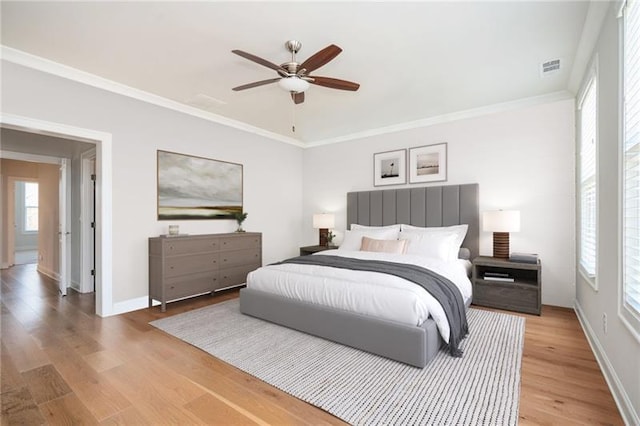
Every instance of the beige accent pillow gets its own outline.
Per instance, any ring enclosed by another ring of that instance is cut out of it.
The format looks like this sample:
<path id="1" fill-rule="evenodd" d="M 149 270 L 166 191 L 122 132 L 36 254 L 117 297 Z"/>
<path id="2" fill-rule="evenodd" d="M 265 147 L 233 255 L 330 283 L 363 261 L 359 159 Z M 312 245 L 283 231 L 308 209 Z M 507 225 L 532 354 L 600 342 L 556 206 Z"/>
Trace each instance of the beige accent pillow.
<path id="1" fill-rule="evenodd" d="M 405 253 L 407 241 L 405 240 L 379 240 L 366 237 L 362 237 L 362 243 L 359 251 L 391 253 L 401 254 Z"/>

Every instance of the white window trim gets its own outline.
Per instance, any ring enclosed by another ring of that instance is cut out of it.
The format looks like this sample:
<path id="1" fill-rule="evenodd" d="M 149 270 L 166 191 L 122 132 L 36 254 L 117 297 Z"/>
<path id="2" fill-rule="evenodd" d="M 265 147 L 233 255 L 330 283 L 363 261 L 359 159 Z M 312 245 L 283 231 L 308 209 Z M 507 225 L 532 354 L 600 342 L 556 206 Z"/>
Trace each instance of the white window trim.
<path id="1" fill-rule="evenodd" d="M 619 97 L 619 124 L 618 159 L 618 204 L 618 248 L 620 252 L 618 259 L 618 316 L 621 321 L 626 327 L 634 338 L 640 343 L 640 317 L 633 309 L 629 308 L 625 302 L 624 281 L 624 236 L 623 232 L 624 222 L 624 180 L 625 176 L 624 163 L 625 125 L 624 106 L 624 16 L 625 0 L 622 4 L 619 15 L 619 32 L 618 39 L 621 41 L 618 43 L 619 55 L 619 85 L 618 89 Z"/>
<path id="2" fill-rule="evenodd" d="M 599 93 L 600 89 L 600 85 L 598 80 L 599 72 L 599 57 L 597 52 L 590 65 L 577 98 L 577 110 L 581 111 L 585 96 L 592 81 L 595 81 L 596 111 L 595 136 L 595 148 L 596 154 L 595 158 L 596 198 L 595 202 L 596 208 L 596 227 L 595 236 L 596 240 L 595 255 L 596 259 L 595 264 L 595 275 L 588 273 L 582 265 L 580 248 L 581 246 L 581 218 L 582 214 L 581 209 L 581 184 L 580 180 L 581 174 L 581 162 L 580 153 L 581 143 L 578 144 L 576 165 L 578 173 L 576 175 L 576 182 L 578 193 L 578 203 L 577 207 L 578 215 L 577 219 L 578 223 L 578 230 L 577 259 L 578 270 L 583 280 L 587 282 L 593 290 L 597 292 L 599 288 L 599 282 L 598 278 L 599 274 L 599 230 L 599 195 L 600 191 L 599 176 L 600 177 L 598 156 L 599 148 L 599 110 L 598 106 L 600 97 Z M 580 127 L 582 123 L 582 115 L 579 111 Z M 581 142 L 582 135 L 580 134 L 580 138 L 579 142 Z"/>

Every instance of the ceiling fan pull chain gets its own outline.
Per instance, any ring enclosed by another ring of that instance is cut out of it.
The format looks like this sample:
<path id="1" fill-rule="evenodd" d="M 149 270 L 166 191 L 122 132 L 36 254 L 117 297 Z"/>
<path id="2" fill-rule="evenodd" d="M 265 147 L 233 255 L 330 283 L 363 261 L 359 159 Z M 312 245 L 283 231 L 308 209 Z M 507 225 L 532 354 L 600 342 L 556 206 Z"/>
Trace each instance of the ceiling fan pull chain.
<path id="1" fill-rule="evenodd" d="M 292 132 L 295 133 L 295 121 L 296 115 L 295 116 L 296 107 L 296 103 L 292 104 Z"/>

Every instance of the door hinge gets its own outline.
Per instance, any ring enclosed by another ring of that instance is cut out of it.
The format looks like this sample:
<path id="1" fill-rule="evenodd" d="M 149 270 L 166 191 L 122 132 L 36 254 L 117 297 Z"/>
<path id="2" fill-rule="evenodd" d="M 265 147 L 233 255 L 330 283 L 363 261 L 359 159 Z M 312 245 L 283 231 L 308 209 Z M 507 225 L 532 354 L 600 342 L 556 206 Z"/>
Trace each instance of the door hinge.
<path id="1" fill-rule="evenodd" d="M 95 228 L 96 227 L 96 223 L 95 222 L 91 222 L 90 226 L 91 228 Z"/>
<path id="2" fill-rule="evenodd" d="M 93 268 L 90 272 L 91 276 L 95 276 L 96 274 L 95 268 L 94 270 Z"/>
<path id="3" fill-rule="evenodd" d="M 91 176 L 91 180 L 94 181 L 96 181 L 96 174 L 92 174 Z"/>

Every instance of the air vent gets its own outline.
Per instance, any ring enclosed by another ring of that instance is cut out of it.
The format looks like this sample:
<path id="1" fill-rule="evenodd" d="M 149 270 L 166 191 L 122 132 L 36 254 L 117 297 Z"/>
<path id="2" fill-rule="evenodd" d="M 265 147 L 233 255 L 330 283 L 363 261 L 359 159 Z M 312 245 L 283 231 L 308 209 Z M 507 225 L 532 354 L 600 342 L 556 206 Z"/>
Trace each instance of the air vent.
<path id="1" fill-rule="evenodd" d="M 561 60 L 559 59 L 556 59 L 552 60 L 546 61 L 541 64 L 541 68 L 540 73 L 542 77 L 543 77 L 554 74 L 560 71 L 561 65 Z"/>

